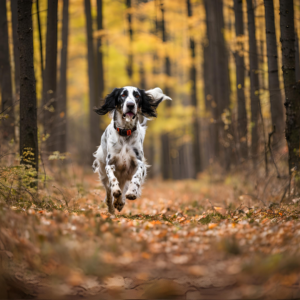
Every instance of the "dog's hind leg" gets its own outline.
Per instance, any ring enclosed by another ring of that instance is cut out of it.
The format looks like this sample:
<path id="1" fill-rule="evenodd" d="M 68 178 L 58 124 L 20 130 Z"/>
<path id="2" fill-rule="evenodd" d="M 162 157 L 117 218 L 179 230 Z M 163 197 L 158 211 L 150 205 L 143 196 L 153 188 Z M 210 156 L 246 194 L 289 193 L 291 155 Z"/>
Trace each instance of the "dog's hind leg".
<path id="1" fill-rule="evenodd" d="M 139 197 L 140 197 L 141 193 L 141 186 L 143 183 L 145 179 L 147 172 L 147 168 L 145 164 L 142 161 L 138 160 L 138 166 L 137 170 L 132 179 L 129 185 L 128 189 L 126 193 L 126 198 L 130 200 L 134 200 Z"/>

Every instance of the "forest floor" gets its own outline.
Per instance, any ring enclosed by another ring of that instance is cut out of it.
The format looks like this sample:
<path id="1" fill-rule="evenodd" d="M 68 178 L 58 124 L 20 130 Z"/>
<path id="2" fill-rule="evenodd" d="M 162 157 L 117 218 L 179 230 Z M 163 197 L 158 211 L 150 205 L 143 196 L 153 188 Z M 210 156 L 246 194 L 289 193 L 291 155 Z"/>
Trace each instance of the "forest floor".
<path id="1" fill-rule="evenodd" d="M 48 197 L 52 200 L 34 204 L 21 198 L 18 203 L 8 204 L 1 200 L 0 213 L 0 298 L 37 298 L 74 299 L 82 297 L 100 299 L 147 299 L 151 298 L 202 299 L 291 299 L 300 297 L 300 261 L 299 256 L 300 234 L 300 208 L 297 199 L 291 199 L 286 203 L 280 203 L 281 195 L 264 197 L 263 201 L 236 188 L 240 176 L 212 181 L 206 174 L 197 180 L 177 181 L 148 180 L 144 186 L 142 197 L 134 201 L 128 201 L 122 212 L 112 216 L 108 214 L 104 202 L 105 193 L 95 174 L 83 174 L 66 182 L 58 178 L 51 188 L 39 190 L 40 197 Z"/>

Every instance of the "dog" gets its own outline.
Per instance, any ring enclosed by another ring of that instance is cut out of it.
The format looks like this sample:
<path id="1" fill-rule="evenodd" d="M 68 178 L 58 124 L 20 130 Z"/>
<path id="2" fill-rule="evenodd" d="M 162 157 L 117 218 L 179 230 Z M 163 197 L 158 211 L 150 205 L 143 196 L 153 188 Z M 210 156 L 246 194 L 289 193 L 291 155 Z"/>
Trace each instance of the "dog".
<path id="1" fill-rule="evenodd" d="M 120 213 L 125 204 L 125 199 L 134 200 L 141 196 L 141 188 L 146 176 L 148 166 L 144 157 L 143 144 L 145 136 L 147 119 L 157 117 L 156 109 L 163 100 L 173 100 L 164 94 L 160 88 L 156 88 L 147 91 L 131 86 L 127 86 L 122 88 L 115 88 L 110 94 L 106 96 L 104 104 L 99 108 L 94 108 L 95 112 L 100 115 L 110 114 L 112 120 L 101 137 L 101 143 L 94 155 L 95 159 L 93 165 L 94 172 L 99 174 L 100 179 L 106 190 L 106 203 L 110 214 L 115 214 L 116 208 Z M 139 116 L 143 116 L 142 123 L 139 120 Z"/>

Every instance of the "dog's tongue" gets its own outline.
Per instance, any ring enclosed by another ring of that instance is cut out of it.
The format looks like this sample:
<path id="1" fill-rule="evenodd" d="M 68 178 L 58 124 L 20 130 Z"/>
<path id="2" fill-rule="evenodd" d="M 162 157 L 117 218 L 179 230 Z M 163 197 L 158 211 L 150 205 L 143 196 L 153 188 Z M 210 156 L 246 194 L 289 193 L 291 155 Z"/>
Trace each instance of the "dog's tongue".
<path id="1" fill-rule="evenodd" d="M 134 115 L 135 114 L 131 112 L 127 112 L 125 116 L 126 116 L 126 120 L 128 123 L 131 119 L 132 121 L 132 119 Z"/>

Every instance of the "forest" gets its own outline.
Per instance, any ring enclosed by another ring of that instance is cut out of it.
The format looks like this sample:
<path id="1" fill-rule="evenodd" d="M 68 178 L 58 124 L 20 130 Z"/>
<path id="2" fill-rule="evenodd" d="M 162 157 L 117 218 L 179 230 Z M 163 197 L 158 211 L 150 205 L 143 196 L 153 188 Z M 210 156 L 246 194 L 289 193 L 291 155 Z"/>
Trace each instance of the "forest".
<path id="1" fill-rule="evenodd" d="M 131 299 L 300 299 L 300 102 L 300 0 L 0 0 L 0 299 L 77 299 L 82 298 Z M 92 168 L 95 153 L 112 119 L 109 115 L 100 116 L 93 111 L 102 105 L 112 90 L 130 85 L 146 91 L 159 87 L 172 101 L 163 101 L 157 109 L 157 118 L 149 118 L 143 147 L 144 155 L 149 166 L 141 197 L 133 201 L 128 201 L 121 212 L 109 213 L 106 204 L 106 190 Z"/>

